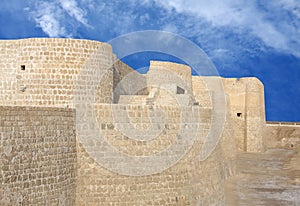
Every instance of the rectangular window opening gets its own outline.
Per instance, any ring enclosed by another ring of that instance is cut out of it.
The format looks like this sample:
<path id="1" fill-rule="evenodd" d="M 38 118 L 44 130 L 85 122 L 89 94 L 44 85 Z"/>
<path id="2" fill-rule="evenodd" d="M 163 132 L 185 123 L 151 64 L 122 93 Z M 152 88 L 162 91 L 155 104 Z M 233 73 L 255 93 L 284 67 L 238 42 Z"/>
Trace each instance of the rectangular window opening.
<path id="1" fill-rule="evenodd" d="M 21 65 L 21 70 L 24 71 L 25 71 L 25 65 Z"/>

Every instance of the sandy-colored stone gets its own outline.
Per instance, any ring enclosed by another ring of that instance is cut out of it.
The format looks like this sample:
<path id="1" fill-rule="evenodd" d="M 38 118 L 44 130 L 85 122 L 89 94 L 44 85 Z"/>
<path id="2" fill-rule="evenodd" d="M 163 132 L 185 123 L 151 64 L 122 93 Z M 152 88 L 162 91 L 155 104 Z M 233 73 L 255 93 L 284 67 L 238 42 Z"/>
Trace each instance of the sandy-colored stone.
<path id="1" fill-rule="evenodd" d="M 0 40 L 0 168 L 0 205 L 182 205 L 226 205 L 224 184 L 228 178 L 236 175 L 236 159 L 239 152 L 259 153 L 268 148 L 282 147 L 290 149 L 299 148 L 299 124 L 269 123 L 265 122 L 264 91 L 263 85 L 257 78 L 229 78 L 192 76 L 190 67 L 176 63 L 151 61 L 149 72 L 143 76 L 116 58 L 110 45 L 95 41 L 67 39 L 34 38 L 18 40 Z M 179 159 L 168 167 L 164 168 L 167 162 L 155 162 L 147 168 L 139 168 L 138 163 L 132 170 L 137 168 L 149 171 L 160 166 L 165 169 L 147 175 L 133 175 L 116 172 L 121 167 L 127 167 L 126 162 L 111 161 L 108 168 L 101 164 L 101 158 L 111 158 L 97 137 L 88 134 L 98 128 L 108 145 L 132 157 L 149 157 L 159 154 L 161 158 Z M 195 141 L 182 156 L 177 155 L 182 151 L 171 150 L 165 155 L 161 152 L 171 147 L 178 139 L 191 140 L 195 136 Z M 78 110 L 78 103 L 93 102 L 93 108 L 85 107 Z M 179 136 L 182 128 L 187 128 L 184 137 Z M 96 119 L 90 124 L 91 118 Z M 146 133 L 149 128 L 152 133 Z M 155 132 L 155 138 L 150 137 Z"/>

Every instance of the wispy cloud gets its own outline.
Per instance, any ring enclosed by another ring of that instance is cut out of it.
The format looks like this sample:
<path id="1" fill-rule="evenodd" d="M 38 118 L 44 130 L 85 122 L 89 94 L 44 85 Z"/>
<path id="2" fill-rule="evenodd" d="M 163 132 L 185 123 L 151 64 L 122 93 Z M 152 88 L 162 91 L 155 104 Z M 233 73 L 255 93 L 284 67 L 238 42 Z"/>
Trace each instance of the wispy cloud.
<path id="1" fill-rule="evenodd" d="M 52 37 L 69 36 L 65 28 L 62 24 L 60 20 L 61 19 L 63 18 L 63 14 L 61 9 L 58 9 L 56 4 L 55 3 L 45 2 L 39 2 L 35 4 L 35 8 L 31 13 L 32 18 L 33 18 L 37 25 L 39 27 L 50 37 Z"/>
<path id="2" fill-rule="evenodd" d="M 87 20 L 85 17 L 86 15 L 85 11 L 78 7 L 77 2 L 74 0 L 59 0 L 61 6 L 69 15 L 69 16 L 73 17 L 79 22 L 87 26 L 88 25 Z"/>
<path id="3" fill-rule="evenodd" d="M 298 0 L 280 0 L 276 1 L 279 7 L 292 12 L 296 17 L 300 18 L 300 4 Z"/>
<path id="4" fill-rule="evenodd" d="M 212 0 L 208 1 L 200 0 L 166 0 L 162 1 L 158 0 L 134 0 L 114 1 L 104 0 L 100 1 L 84 0 L 45 0 L 36 2 L 31 12 L 33 18 L 38 26 L 42 28 L 44 32 L 51 37 L 58 36 L 74 36 L 79 26 L 81 25 L 87 28 L 94 28 L 92 36 L 99 35 L 99 39 L 106 40 L 128 32 L 149 29 L 161 29 L 177 33 L 190 38 L 194 40 L 209 51 L 221 49 L 240 51 L 240 55 L 251 55 L 258 54 L 268 49 L 294 55 L 300 58 L 300 7 L 299 0 L 289 0 L 265 1 L 262 3 L 256 1 L 238 0 Z"/>
<path id="5" fill-rule="evenodd" d="M 88 21 L 86 17 L 86 13 L 83 9 L 79 8 L 77 2 L 74 0 L 57 0 L 55 1 L 42 1 L 32 2 L 32 5 L 29 10 L 30 16 L 36 23 L 36 25 L 42 29 L 49 37 L 69 37 L 73 36 L 76 32 L 75 28 L 79 27 L 77 21 L 86 26 L 89 26 Z"/>
<path id="6" fill-rule="evenodd" d="M 295 0 L 281 0 L 276 3 L 270 3 L 266 2 L 262 5 L 258 5 L 255 1 L 237 0 L 226 0 L 222 1 L 218 0 L 204 1 L 192 0 L 188 1 L 182 0 L 169 0 L 163 1 L 153 0 L 159 5 L 168 10 L 176 11 L 177 14 L 183 14 L 187 16 L 188 21 L 193 21 L 195 25 L 202 21 L 209 22 L 211 27 L 224 29 L 224 27 L 231 28 L 235 32 L 239 34 L 243 33 L 260 39 L 266 46 L 285 52 L 300 56 L 300 51 L 299 26 L 285 18 L 286 15 L 294 15 L 294 19 L 297 19 L 300 23 L 300 4 Z M 274 16 L 279 17 L 274 22 Z M 208 28 L 202 28 L 202 30 L 206 30 Z M 192 26 L 192 27 L 197 28 L 197 26 Z M 285 11 L 282 10 L 283 7 Z"/>

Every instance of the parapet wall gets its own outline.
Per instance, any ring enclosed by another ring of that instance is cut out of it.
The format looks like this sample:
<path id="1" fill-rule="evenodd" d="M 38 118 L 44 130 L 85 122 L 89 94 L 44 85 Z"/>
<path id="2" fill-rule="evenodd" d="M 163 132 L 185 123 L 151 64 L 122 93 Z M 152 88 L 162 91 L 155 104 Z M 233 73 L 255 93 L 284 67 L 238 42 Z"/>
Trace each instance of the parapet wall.
<path id="1" fill-rule="evenodd" d="M 44 107 L 20 107 L 0 106 L 0 181 L 1 185 L 0 190 L 0 205 L 6 206 L 13 205 L 75 205 L 75 200 L 76 184 L 75 180 L 76 176 L 76 143 L 73 118 L 74 113 L 72 109 L 68 109 Z"/>
<path id="2" fill-rule="evenodd" d="M 299 148 L 300 146 L 300 123 L 290 122 L 267 122 L 266 127 L 266 129 L 264 133 L 264 144 L 269 148 L 281 148 L 290 149 Z"/>

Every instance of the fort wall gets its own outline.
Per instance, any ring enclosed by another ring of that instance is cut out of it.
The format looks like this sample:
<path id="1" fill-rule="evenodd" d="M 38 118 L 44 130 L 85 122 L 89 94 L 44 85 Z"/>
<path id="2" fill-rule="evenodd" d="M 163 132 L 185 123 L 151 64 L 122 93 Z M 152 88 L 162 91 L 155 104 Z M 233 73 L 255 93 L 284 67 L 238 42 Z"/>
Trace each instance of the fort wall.
<path id="1" fill-rule="evenodd" d="M 149 91 L 147 87 L 147 80 L 145 75 L 140 74 L 127 65 L 122 62 L 123 61 L 117 60 L 113 62 L 113 92 L 114 98 L 113 102 L 118 103 L 121 95 L 126 95 L 128 100 L 129 99 L 130 99 L 129 95 L 132 98 L 138 98 L 138 95 L 148 95 Z M 127 101 L 131 102 L 133 101 L 129 100 Z"/>
<path id="2" fill-rule="evenodd" d="M 263 133 L 265 129 L 265 125 L 264 90 L 263 84 L 256 78 L 242 78 L 238 79 L 234 78 L 223 78 L 224 89 L 230 100 L 230 112 L 233 123 L 238 145 L 239 150 L 243 151 L 252 152 L 260 152 L 264 151 L 263 137 Z"/>
<path id="3" fill-rule="evenodd" d="M 286 122 L 267 122 L 266 126 L 266 130 L 264 132 L 264 144 L 269 148 L 286 148 L 290 149 L 299 148 L 300 146 L 300 123 Z"/>
<path id="4" fill-rule="evenodd" d="M 202 150 L 203 142 L 208 134 L 210 127 L 211 109 L 197 107 L 193 109 L 189 107 L 183 109 L 178 107 L 170 106 L 159 106 L 158 108 L 164 111 L 166 118 L 164 121 L 160 118 L 155 118 L 164 122 L 162 133 L 152 140 L 148 141 L 135 141 L 129 137 L 141 130 L 146 134 L 146 130 L 150 125 L 149 116 L 152 106 L 122 105 L 113 105 L 114 109 L 111 105 L 97 105 L 98 116 L 98 120 L 101 125 L 101 134 L 106 137 L 108 143 L 123 153 L 132 156 L 145 156 L 147 157 L 157 155 L 160 159 L 164 159 L 162 151 L 176 143 L 176 139 L 180 129 L 185 125 L 187 120 L 182 120 L 181 113 L 191 114 L 199 112 L 200 122 L 201 126 L 196 133 L 191 128 L 186 135 L 190 138 L 196 134 L 196 139 L 192 146 L 182 158 L 178 158 L 177 153 L 168 153 L 168 157 L 172 159 L 179 159 L 175 163 L 164 171 L 166 161 L 157 161 L 151 162 L 151 158 L 149 158 L 149 167 L 157 169 L 154 174 L 138 176 L 130 175 L 130 168 L 127 175 L 112 172 L 120 167 L 131 167 L 128 164 L 116 161 L 109 165 L 110 169 L 106 169 L 97 163 L 97 157 L 92 159 L 91 154 L 95 156 L 97 148 L 95 140 L 94 146 L 92 143 L 87 147 L 79 142 L 78 147 L 78 153 L 77 200 L 77 205 L 106 205 L 110 203 L 117 205 L 207 205 L 211 204 L 218 205 L 224 204 L 225 200 L 223 184 L 226 178 L 235 174 L 235 152 L 236 154 L 235 142 L 230 124 L 226 125 L 219 144 L 213 151 L 211 156 L 204 161 L 200 161 L 199 151 Z M 121 111 L 130 118 L 130 122 L 126 121 L 128 125 L 121 124 L 130 130 L 123 130 L 123 134 L 117 128 L 116 121 L 114 117 L 113 111 L 119 111 L 117 112 L 121 117 Z M 103 153 L 100 158 L 104 158 L 109 153 Z M 139 167 L 136 165 L 132 170 L 138 170 Z M 133 132 L 129 136 L 127 132 Z M 130 128 L 131 124 L 135 128 Z"/>
<path id="5" fill-rule="evenodd" d="M 134 71 L 115 57 L 110 45 L 94 41 L 67 39 L 45 39 L 4 40 L 0 42 L 0 156 L 1 174 L 0 205 L 195 205 L 225 205 L 224 180 L 236 173 L 236 155 L 237 151 L 262 152 L 265 147 L 277 147 L 278 143 L 272 144 L 268 141 L 282 142 L 288 137 L 287 145 L 298 145 L 299 137 L 298 126 L 266 124 L 265 118 L 263 84 L 255 78 L 229 79 L 218 77 L 192 77 L 189 66 L 165 62 L 151 62 L 149 74 L 142 75 Z M 116 154 L 128 157 L 152 157 L 135 165 L 122 160 Z M 201 159 L 199 153 L 204 150 L 212 153 L 205 159 Z M 219 104 L 225 109 L 224 118 L 216 108 Z M 216 126 L 221 128 L 220 139 L 215 135 Z M 169 151 L 168 149 L 179 142 L 179 147 Z M 220 88 L 220 82 L 224 91 L 214 91 Z M 227 101 L 223 102 L 219 97 L 223 97 Z M 213 141 L 218 143 L 214 148 Z M 94 103 L 90 109 L 89 103 Z"/>
<path id="6" fill-rule="evenodd" d="M 188 66 L 181 64 L 174 63 L 168 62 L 154 61 L 150 61 L 150 69 L 147 76 L 148 77 L 148 81 L 150 85 L 155 85 L 172 84 L 176 84 L 187 90 L 191 89 L 192 83 L 191 68 Z M 177 81 L 180 79 L 182 81 Z"/>
<path id="7" fill-rule="evenodd" d="M 265 119 L 264 96 L 264 88 L 262 83 L 256 78 L 220 78 L 223 84 L 222 88 L 227 97 L 228 103 L 230 105 L 227 111 L 230 115 L 230 121 L 232 122 L 239 151 L 256 152 L 260 152 L 264 151 L 263 136 L 265 129 Z M 196 102 L 198 102 L 201 107 L 213 107 L 211 99 L 214 91 L 207 85 L 211 81 L 221 77 L 216 77 L 192 76 L 193 90 L 195 96 Z"/>
<path id="8" fill-rule="evenodd" d="M 112 102 L 112 73 L 111 69 L 113 56 L 111 46 L 107 44 L 94 41 L 67 39 L 31 38 L 33 39 L 9 40 L 2 40 L 0 44 L 0 70 L 1 74 L 0 79 L 0 105 L 37 106 L 73 107 L 73 97 L 76 90 L 75 86 L 80 89 L 81 82 L 85 86 L 89 83 L 91 84 L 102 78 L 101 85 L 98 94 L 102 94 L 96 100 L 107 104 Z"/>
<path id="9" fill-rule="evenodd" d="M 56 108 L 46 107 L 32 107 L 0 106 L 0 205 L 75 205 L 76 180 L 76 140 L 74 130 L 74 113 L 73 109 Z"/>

